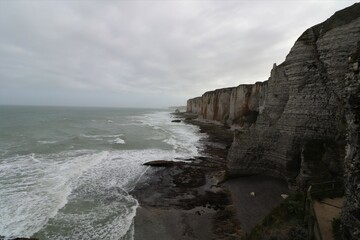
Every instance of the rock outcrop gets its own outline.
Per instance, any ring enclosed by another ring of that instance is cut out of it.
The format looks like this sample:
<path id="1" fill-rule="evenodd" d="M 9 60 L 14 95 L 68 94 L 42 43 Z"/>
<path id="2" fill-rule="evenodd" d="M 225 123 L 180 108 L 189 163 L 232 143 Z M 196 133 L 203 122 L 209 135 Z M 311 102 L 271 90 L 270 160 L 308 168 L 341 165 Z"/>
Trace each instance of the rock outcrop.
<path id="1" fill-rule="evenodd" d="M 262 110 L 253 126 L 236 132 L 233 144 L 228 155 L 230 173 L 234 174 L 249 173 L 262 173 L 286 178 L 292 186 L 304 186 L 308 180 L 332 178 L 343 174 L 343 161 L 345 154 L 345 139 L 346 131 L 345 108 L 343 98 L 346 74 L 348 70 L 348 59 L 357 48 L 360 41 L 360 4 L 356 4 L 351 7 L 338 12 L 326 21 L 307 30 L 298 39 L 283 63 L 278 66 L 274 65 L 269 80 Z"/>
<path id="2" fill-rule="evenodd" d="M 345 96 L 346 102 L 347 136 L 347 151 L 345 161 L 345 190 L 346 200 L 342 215 L 342 220 L 344 227 L 346 239 L 360 239 L 360 148 L 360 125 L 359 127 L 360 119 L 360 77 L 359 73 L 360 51 L 360 44 L 358 44 L 357 50 L 349 57 L 349 72 L 346 77 L 346 98 Z"/>
<path id="3" fill-rule="evenodd" d="M 228 155 L 228 171 L 229 175 L 254 174 L 266 174 L 286 179 L 291 187 L 302 188 L 309 182 L 344 176 L 346 201 L 342 217 L 346 239 L 360 239 L 360 167 L 359 148 L 360 130 L 359 126 L 360 116 L 360 2 L 338 12 L 324 22 L 308 29 L 298 39 L 283 63 L 278 66 L 275 63 L 267 82 L 239 86 L 205 93 L 202 97 L 188 100 L 188 111 L 199 114 L 201 118 L 217 121 L 227 125 L 240 126 L 234 132 L 234 139 Z M 194 112 L 192 105 L 197 105 Z"/>

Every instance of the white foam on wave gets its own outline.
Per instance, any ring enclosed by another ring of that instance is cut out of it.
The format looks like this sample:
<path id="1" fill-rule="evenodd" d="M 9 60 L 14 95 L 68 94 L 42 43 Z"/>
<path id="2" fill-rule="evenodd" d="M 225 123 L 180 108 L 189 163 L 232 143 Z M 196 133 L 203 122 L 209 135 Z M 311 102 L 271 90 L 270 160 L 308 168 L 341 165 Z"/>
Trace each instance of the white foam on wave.
<path id="1" fill-rule="evenodd" d="M 0 234 L 10 237 L 22 236 L 29 237 L 41 229 L 39 233 L 40 239 L 118 239 L 126 234 L 130 228 L 138 205 L 137 201 L 127 192 L 133 188 L 147 169 L 142 163 L 158 159 L 168 159 L 174 156 L 174 152 L 156 149 L 149 149 L 145 150 L 129 150 L 106 152 L 96 152 L 88 150 L 64 152 L 58 154 L 42 155 L 32 154 L 5 159 L 0 165 L 0 194 L 1 198 L 0 205 Z"/>
<path id="2" fill-rule="evenodd" d="M 125 144 L 125 141 L 124 140 L 120 138 L 116 138 L 113 142 L 117 144 Z"/>
<path id="3" fill-rule="evenodd" d="M 177 155 L 182 155 L 182 157 L 190 157 L 198 155 L 199 151 L 202 147 L 200 139 L 206 137 L 206 134 L 201 134 L 198 126 L 182 123 L 184 122 L 177 123 L 171 122 L 172 118 L 170 112 L 158 112 L 154 113 L 148 114 L 137 118 L 141 118 L 144 125 L 152 127 L 152 129 L 158 129 L 166 133 L 168 137 L 162 141 L 173 147 Z"/>
<path id="4" fill-rule="evenodd" d="M 164 140 L 163 142 L 168 143 L 166 144 L 172 145 L 176 150 L 177 146 L 177 140 L 172 137 L 169 138 Z"/>
<path id="5" fill-rule="evenodd" d="M 132 190 L 148 167 L 141 165 L 147 161 L 172 156 L 173 152 L 164 150 L 152 149 L 146 150 L 128 150 L 111 152 L 110 155 L 99 164 L 85 171 L 73 186 L 72 194 L 68 198 L 68 204 L 51 220 L 39 234 L 39 238 L 50 239 L 119 239 L 127 233 L 132 226 L 133 218 L 135 217 L 138 204 L 137 200 L 127 193 Z"/>
<path id="6" fill-rule="evenodd" d="M 53 144 L 57 143 L 57 141 L 43 140 L 38 140 L 40 141 L 36 141 L 40 144 Z"/>
<path id="7" fill-rule="evenodd" d="M 101 135 L 92 135 L 82 134 L 79 136 L 86 138 L 114 138 L 123 136 L 123 134 L 117 134 Z"/>
<path id="8" fill-rule="evenodd" d="M 6 155 L 9 151 L 5 149 L 0 149 L 0 155 L 2 156 Z"/>
<path id="9" fill-rule="evenodd" d="M 199 140 L 202 136 L 199 132 L 198 127 L 181 123 L 172 123 L 168 111 L 141 116 L 143 125 L 150 126 L 155 136 L 161 136 L 157 141 L 164 142 L 165 149 L 169 149 L 166 144 L 173 146 L 172 150 L 149 149 L 141 150 L 98 151 L 90 150 L 77 150 L 45 155 L 31 154 L 6 158 L 0 163 L 0 235 L 29 237 L 37 231 L 41 239 L 119 239 L 130 231 L 138 203 L 128 192 L 133 188 L 147 169 L 142 163 L 153 160 L 182 158 L 191 157 L 198 154 Z M 114 134 L 112 135 L 81 135 L 80 137 L 98 140 L 102 140 L 122 143 L 122 134 Z"/>
<path id="10" fill-rule="evenodd" d="M 44 155 L 38 155 L 32 154 L 7 158 L 2 161 L 0 167 L 0 194 L 1 198 L 0 205 L 0 231 L 1 235 L 12 237 L 16 236 L 29 237 L 34 233 L 40 230 L 45 223 L 52 217 L 56 215 L 59 209 L 66 205 L 67 199 L 71 192 L 71 184 L 80 176 L 82 172 L 97 164 L 109 154 L 106 152 L 95 153 L 93 152 L 72 151 L 58 154 Z"/>
<path id="11" fill-rule="evenodd" d="M 102 140 L 112 138 L 117 138 L 123 136 L 123 134 L 117 134 L 101 135 L 102 134 L 98 135 L 94 135 L 80 134 L 80 137 L 85 138 L 97 140 Z"/>

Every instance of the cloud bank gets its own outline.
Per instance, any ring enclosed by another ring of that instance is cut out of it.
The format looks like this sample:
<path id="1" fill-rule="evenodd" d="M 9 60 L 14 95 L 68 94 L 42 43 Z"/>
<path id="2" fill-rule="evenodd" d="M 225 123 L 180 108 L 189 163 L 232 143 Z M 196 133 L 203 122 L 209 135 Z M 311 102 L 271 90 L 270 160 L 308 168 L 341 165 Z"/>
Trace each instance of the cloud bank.
<path id="1" fill-rule="evenodd" d="M 0 1 L 0 104 L 61 105 L 134 107 L 162 107 L 172 105 L 185 105 L 187 99 L 213 89 L 266 80 L 274 62 L 281 63 L 297 38 L 307 28 L 323 21 L 337 11 L 354 3 L 356 1 L 230 1 L 49 1 L 5 1 Z"/>

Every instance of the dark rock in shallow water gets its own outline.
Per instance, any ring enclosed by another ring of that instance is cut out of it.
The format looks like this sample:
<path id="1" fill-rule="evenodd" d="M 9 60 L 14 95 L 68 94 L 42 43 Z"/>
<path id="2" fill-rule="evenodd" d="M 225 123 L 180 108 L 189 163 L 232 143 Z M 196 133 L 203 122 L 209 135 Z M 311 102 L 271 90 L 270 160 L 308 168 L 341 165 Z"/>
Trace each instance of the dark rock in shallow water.
<path id="1" fill-rule="evenodd" d="M 170 167 L 182 165 L 185 163 L 181 162 L 169 161 L 163 160 L 154 160 L 156 161 L 152 161 L 144 163 L 143 165 L 147 166 L 158 167 Z"/>
<path id="2" fill-rule="evenodd" d="M 173 120 L 170 122 L 175 122 L 178 123 L 182 121 L 180 120 Z"/>

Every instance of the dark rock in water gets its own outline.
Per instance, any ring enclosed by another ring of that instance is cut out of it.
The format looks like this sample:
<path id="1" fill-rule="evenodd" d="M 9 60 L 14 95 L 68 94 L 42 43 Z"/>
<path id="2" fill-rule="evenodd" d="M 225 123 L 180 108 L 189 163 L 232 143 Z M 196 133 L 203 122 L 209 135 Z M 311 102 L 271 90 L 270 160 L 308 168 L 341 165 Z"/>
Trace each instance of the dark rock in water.
<path id="1" fill-rule="evenodd" d="M 181 110 L 177 109 L 176 108 L 175 113 L 180 113 L 180 111 Z"/>
<path id="2" fill-rule="evenodd" d="M 178 123 L 182 121 L 180 120 L 173 120 L 170 122 L 175 122 Z"/>
<path id="3" fill-rule="evenodd" d="M 182 165 L 185 163 L 181 162 L 169 161 L 163 160 L 154 160 L 156 161 L 152 161 L 144 163 L 143 165 L 147 166 L 158 167 L 170 167 Z"/>

